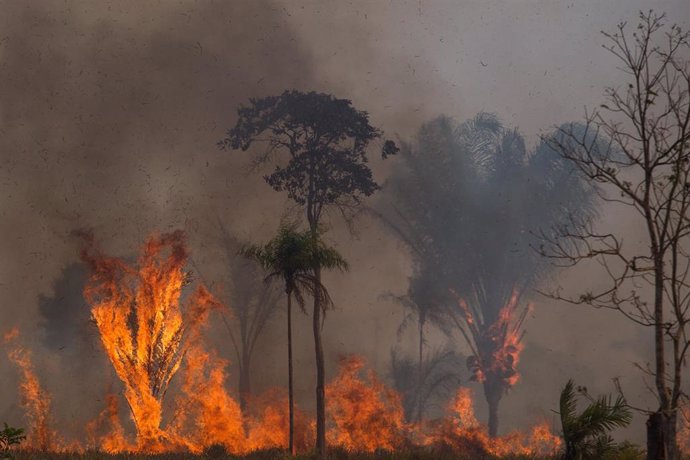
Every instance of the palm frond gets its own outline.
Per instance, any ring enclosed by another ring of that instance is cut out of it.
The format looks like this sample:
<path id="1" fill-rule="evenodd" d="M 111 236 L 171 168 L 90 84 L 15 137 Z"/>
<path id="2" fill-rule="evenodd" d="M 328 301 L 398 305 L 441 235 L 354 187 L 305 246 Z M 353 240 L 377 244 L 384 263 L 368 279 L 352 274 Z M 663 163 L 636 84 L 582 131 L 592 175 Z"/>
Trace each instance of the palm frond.
<path id="1" fill-rule="evenodd" d="M 283 279 L 286 289 L 292 293 L 302 311 L 305 311 L 305 293 L 318 301 L 324 311 L 332 307 L 333 302 L 326 288 L 314 274 L 316 270 L 323 269 L 331 270 L 335 269 L 343 271 L 348 269 L 347 261 L 334 249 L 326 245 L 320 238 L 320 231 L 316 235 L 310 231 L 299 231 L 296 224 L 283 222 L 279 228 L 276 236 L 263 245 L 247 245 L 240 250 L 240 254 L 258 263 L 265 271 L 269 272 L 267 279 L 279 277 Z"/>
<path id="2" fill-rule="evenodd" d="M 566 384 L 560 395 L 560 415 L 566 451 L 564 457 L 568 459 L 583 458 L 599 458 L 616 447 L 616 445 L 608 433 L 614 429 L 625 427 L 632 421 L 632 413 L 624 398 L 619 395 L 614 402 L 610 396 L 601 396 L 594 400 L 578 415 L 576 407 L 577 403 L 574 383 L 571 378 Z"/>

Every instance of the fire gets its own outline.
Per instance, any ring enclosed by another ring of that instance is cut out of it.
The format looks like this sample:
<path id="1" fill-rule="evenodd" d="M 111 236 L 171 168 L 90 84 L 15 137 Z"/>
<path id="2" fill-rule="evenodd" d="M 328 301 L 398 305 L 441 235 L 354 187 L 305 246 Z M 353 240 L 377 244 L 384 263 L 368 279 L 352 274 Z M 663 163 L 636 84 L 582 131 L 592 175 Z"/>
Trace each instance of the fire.
<path id="1" fill-rule="evenodd" d="M 89 446 L 96 450 L 111 453 L 134 450 L 134 446 L 127 440 L 124 429 L 120 423 L 119 414 L 119 402 L 116 394 L 108 393 L 105 398 L 106 406 L 95 420 L 92 420 L 86 427 L 87 437 L 89 441 Z M 99 433 L 105 431 L 105 434 Z"/>
<path id="2" fill-rule="evenodd" d="M 89 235 L 85 235 L 87 244 L 81 255 L 93 272 L 83 293 L 91 306 L 91 313 L 105 352 L 123 386 L 123 394 L 135 428 L 135 437 L 127 433 L 121 422 L 120 397 L 110 391 L 105 398 L 105 408 L 86 426 L 87 448 L 109 453 L 132 452 L 182 452 L 200 453 L 210 446 L 218 445 L 237 456 L 261 449 L 288 448 L 288 405 L 285 389 L 274 389 L 251 399 L 247 413 L 242 413 L 239 405 L 227 390 L 227 362 L 203 347 L 202 332 L 211 312 L 221 306 L 202 285 L 192 290 L 190 276 L 184 269 L 187 257 L 183 233 L 176 232 L 149 238 L 136 264 L 102 255 Z M 455 452 L 473 456 L 552 455 L 558 451 L 561 441 L 545 424 L 537 425 L 528 433 L 515 432 L 499 438 L 491 438 L 474 413 L 470 389 L 460 388 L 448 409 L 449 415 L 440 421 L 411 424 L 405 421 L 400 395 L 380 381 L 372 370 L 366 371 L 364 358 L 349 355 L 341 360 L 339 375 L 326 387 L 329 443 L 349 451 L 397 450 L 417 446 L 446 447 Z M 64 443 L 50 427 L 51 397 L 41 386 L 33 370 L 30 353 L 17 344 L 19 332 L 14 329 L 3 337 L 10 359 L 22 371 L 21 391 L 30 426 L 27 447 L 38 450 L 86 450 L 82 445 Z M 515 366 L 521 349 L 520 318 L 515 321 L 518 295 L 514 294 L 484 335 L 490 345 L 490 354 L 477 354 L 476 380 L 501 375 L 509 386 L 516 382 Z M 303 453 L 312 449 L 315 441 L 314 419 L 296 407 L 295 436 L 297 449 Z M 166 405 L 174 411 L 164 416 L 164 398 L 173 378 L 178 375 L 173 402 Z M 477 321 L 464 302 L 460 302 L 468 327 L 477 327 Z"/>
<path id="3" fill-rule="evenodd" d="M 516 455 L 537 456 L 546 456 L 555 455 L 561 447 L 561 439 L 552 432 L 546 423 L 542 423 L 533 427 L 528 435 L 521 432 L 514 432 L 502 437 L 491 438 L 483 425 L 479 423 L 474 413 L 471 390 L 467 388 L 460 388 L 449 408 L 450 415 L 445 419 L 433 434 L 428 437 L 427 443 L 444 445 L 457 452 L 462 452 L 479 457 L 489 454 L 499 457 Z"/>
<path id="4" fill-rule="evenodd" d="M 289 412 L 287 390 L 280 388 L 275 388 L 258 397 L 252 398 L 250 406 L 255 408 L 255 414 L 249 418 L 248 425 L 249 441 L 248 450 L 279 448 L 287 449 L 289 442 L 289 432 L 288 428 Z M 297 452 L 306 452 L 313 448 L 315 441 L 315 420 L 295 406 L 295 445 Z"/>
<path id="5" fill-rule="evenodd" d="M 205 447 L 217 444 L 223 445 L 228 451 L 236 454 L 246 452 L 246 441 L 242 422 L 243 420 L 239 405 L 225 390 L 225 369 L 226 363 L 196 345 L 188 351 L 186 362 L 186 371 L 181 396 L 178 400 L 174 418 L 174 424 L 170 431 L 176 433 L 175 439 L 193 452 L 201 452 Z M 184 436 L 186 422 L 192 419 L 191 435 Z"/>
<path id="6" fill-rule="evenodd" d="M 21 371 L 21 378 L 20 389 L 22 397 L 22 405 L 26 411 L 29 424 L 27 444 L 30 449 L 43 450 L 57 450 L 57 436 L 55 432 L 50 426 L 50 419 L 51 397 L 41 385 L 33 369 L 30 352 L 26 350 L 17 343 L 19 336 L 19 330 L 15 327 L 4 335 L 3 341 L 5 345 L 9 347 L 7 351 L 8 357 Z"/>
<path id="7" fill-rule="evenodd" d="M 210 311 L 219 305 L 202 285 L 188 297 L 186 308 L 181 305 L 182 288 L 189 283 L 188 273 L 184 271 L 187 255 L 183 233 L 179 232 L 148 238 L 136 267 L 132 267 L 121 260 L 104 256 L 96 248 L 90 235 L 84 235 L 88 245 L 82 252 L 82 258 L 91 268 L 91 277 L 83 292 L 91 307 L 91 314 L 100 334 L 101 342 L 118 376 L 125 386 L 125 394 L 137 432 L 137 448 L 146 451 L 161 451 L 179 442 L 162 429 L 162 403 L 170 381 L 179 369 L 184 355 L 197 340 Z"/>
<path id="8" fill-rule="evenodd" d="M 359 374 L 364 366 L 364 360 L 356 355 L 341 359 L 340 374 L 326 388 L 326 395 L 328 402 L 328 411 L 333 424 L 328 433 L 329 442 L 343 447 L 349 450 L 373 452 L 378 449 L 395 450 L 403 443 L 406 427 L 403 410 L 399 395 L 379 381 L 373 371 L 368 372 L 368 384 L 359 378 Z"/>
<path id="9" fill-rule="evenodd" d="M 470 344 L 473 355 L 468 361 L 468 365 L 473 373 L 473 380 L 483 383 L 488 379 L 499 381 L 507 389 L 515 385 L 520 378 L 516 368 L 523 348 L 522 340 L 523 336 L 522 327 L 525 318 L 529 310 L 529 306 L 518 315 L 517 311 L 519 302 L 518 292 L 514 290 L 505 305 L 501 308 L 495 321 L 490 324 L 484 324 L 478 321 L 465 300 L 456 295 L 458 303 L 473 340 Z"/>

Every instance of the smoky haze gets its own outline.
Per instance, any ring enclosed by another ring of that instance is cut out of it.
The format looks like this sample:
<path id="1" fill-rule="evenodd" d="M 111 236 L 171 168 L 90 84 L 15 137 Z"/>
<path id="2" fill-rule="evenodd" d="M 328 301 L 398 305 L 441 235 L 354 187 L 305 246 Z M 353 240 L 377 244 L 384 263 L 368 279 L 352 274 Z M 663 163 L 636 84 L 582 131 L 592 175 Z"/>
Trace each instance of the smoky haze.
<path id="1" fill-rule="evenodd" d="M 77 242 L 68 235 L 75 228 L 91 227 L 106 252 L 130 258 L 149 232 L 183 228 L 188 234 L 193 259 L 220 293 L 227 279 L 216 222 L 219 218 L 242 239 L 257 242 L 268 237 L 289 205 L 284 196 L 272 191 L 250 167 L 249 153 L 219 152 L 214 144 L 234 122 L 236 106 L 251 97 L 275 94 L 287 88 L 324 91 L 349 99 L 389 135 L 409 139 L 423 122 L 442 113 L 464 120 L 481 111 L 495 112 L 507 126 L 518 127 L 532 142 L 554 125 L 582 118 L 584 106 L 597 106 L 605 85 L 616 84 L 619 75 L 598 31 L 612 29 L 621 20 L 635 21 L 638 10 L 649 6 L 644 1 L 521 1 L 425 2 L 253 2 L 103 3 L 57 2 L 5 3 L 0 6 L 3 33 L 0 42 L 1 189 L 0 332 L 19 325 L 23 343 L 34 352 L 36 368 L 41 380 L 56 397 L 55 414 L 72 433 L 96 414 L 105 390 L 118 384 L 101 353 L 80 294 Z M 502 427 L 508 429 L 551 416 L 561 386 L 571 375 L 595 392 L 612 391 L 611 377 L 621 377 L 628 397 L 641 405 L 652 404 L 634 363 L 648 361 L 650 331 L 636 329 L 614 315 L 559 305 L 534 295 L 535 310 L 527 323 L 526 347 L 520 366 L 522 380 L 502 402 Z M 335 219 L 330 239 L 350 261 L 351 273 L 325 277 L 337 307 L 326 320 L 324 336 L 328 374 L 334 375 L 336 358 L 343 353 L 362 353 L 381 375 L 387 374 L 391 346 L 414 347 L 413 338 L 395 334 L 404 314 L 398 305 L 380 299 L 383 292 L 405 292 L 411 262 L 402 245 L 377 222 L 362 218 L 355 238 Z M 263 336 L 252 370 L 258 390 L 285 377 L 283 324 L 279 315 Z M 310 409 L 313 387 L 313 352 L 308 317 L 299 317 L 296 326 L 297 400 Z M 21 419 L 15 372 L 2 354 L 0 358 L 0 421 Z M 559 281 L 567 288 L 597 287 L 598 273 L 584 268 L 564 274 Z M 690 25 L 690 9 L 681 1 L 657 1 L 654 6 L 680 24 Z M 602 222 L 619 229 L 634 228 L 634 218 L 615 208 L 602 210 Z M 223 355 L 232 358 L 227 335 L 219 328 L 210 330 L 209 343 Z M 383 182 L 391 166 L 374 160 L 375 176 Z M 629 431 L 640 440 L 644 426 L 639 416 Z M 88 367 L 80 384 L 72 379 L 79 364 Z M 230 377 L 233 389 L 237 382 L 231 364 Z"/>

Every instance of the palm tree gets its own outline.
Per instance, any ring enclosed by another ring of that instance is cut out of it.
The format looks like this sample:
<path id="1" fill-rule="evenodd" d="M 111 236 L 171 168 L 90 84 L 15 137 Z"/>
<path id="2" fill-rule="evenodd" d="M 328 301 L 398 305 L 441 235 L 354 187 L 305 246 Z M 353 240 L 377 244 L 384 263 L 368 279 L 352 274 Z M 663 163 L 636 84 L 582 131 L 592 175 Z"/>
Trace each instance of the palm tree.
<path id="1" fill-rule="evenodd" d="M 448 117 L 439 117 L 423 125 L 413 140 L 401 146 L 400 158 L 386 184 L 384 199 L 375 212 L 409 249 L 415 272 L 409 287 L 414 289 L 420 273 L 426 292 L 417 308 L 438 311 L 444 325 L 449 326 L 466 341 L 472 353 L 467 363 L 475 380 L 482 383 L 489 410 L 488 425 L 490 436 L 497 437 L 499 417 L 498 410 L 502 397 L 518 380 L 517 363 L 526 311 L 524 307 L 536 288 L 552 274 L 552 263 L 532 249 L 537 242 L 536 234 L 545 229 L 560 228 L 572 218 L 585 218 L 595 211 L 595 195 L 593 189 L 543 140 L 531 151 L 520 133 L 504 126 L 495 115 L 482 113 L 461 124 Z"/>
<path id="2" fill-rule="evenodd" d="M 425 364 L 424 348 L 426 344 L 425 331 L 427 325 L 434 325 L 447 336 L 451 335 L 452 331 L 446 303 L 443 298 L 438 295 L 442 290 L 438 288 L 435 273 L 425 267 L 415 267 L 415 273 L 410 277 L 407 294 L 403 295 L 386 294 L 384 298 L 392 300 L 408 310 L 398 330 L 398 336 L 414 321 L 417 329 L 418 339 L 416 373 L 414 377 L 416 388 L 413 392 L 416 400 L 414 411 L 409 413 L 411 420 L 421 421 L 425 407 L 424 398 L 419 397 L 423 392 L 423 387 L 427 371 L 426 367 L 435 360 L 431 359 Z"/>
<path id="3" fill-rule="evenodd" d="M 632 419 L 632 414 L 624 398 L 620 396 L 612 402 L 611 396 L 601 396 L 596 399 L 589 398 L 591 402 L 580 415 L 576 413 L 576 400 L 574 382 L 570 379 L 560 394 L 560 416 L 565 446 L 564 460 L 578 460 L 600 458 L 614 450 L 617 446 L 608 433 L 615 428 L 626 427 Z M 587 396 L 586 389 L 578 387 L 579 391 Z"/>
<path id="4" fill-rule="evenodd" d="M 296 225 L 283 223 L 279 228 L 277 236 L 264 245 L 253 245 L 245 247 L 239 253 L 258 262 L 267 273 L 266 282 L 279 277 L 283 280 L 287 297 L 288 361 L 289 397 L 289 448 L 291 455 L 295 455 L 294 436 L 294 413 L 291 312 L 293 295 L 303 312 L 305 312 L 304 293 L 316 299 L 324 307 L 331 306 L 333 302 L 327 290 L 314 274 L 315 268 L 347 270 L 348 264 L 335 249 L 327 247 L 319 237 L 310 231 L 298 232 Z"/>

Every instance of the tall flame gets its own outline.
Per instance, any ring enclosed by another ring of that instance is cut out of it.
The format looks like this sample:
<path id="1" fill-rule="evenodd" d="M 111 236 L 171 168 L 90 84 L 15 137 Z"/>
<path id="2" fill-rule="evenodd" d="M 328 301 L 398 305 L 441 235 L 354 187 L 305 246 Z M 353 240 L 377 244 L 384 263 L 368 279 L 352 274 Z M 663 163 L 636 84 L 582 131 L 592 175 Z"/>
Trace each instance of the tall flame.
<path id="1" fill-rule="evenodd" d="M 50 426 L 50 419 L 51 397 L 41 385 L 34 371 L 30 352 L 25 349 L 18 344 L 19 330 L 15 327 L 4 335 L 3 340 L 4 344 L 9 347 L 7 351 L 8 357 L 21 371 L 21 378 L 20 389 L 22 397 L 22 405 L 26 411 L 29 424 L 27 443 L 29 448 L 43 451 L 51 449 L 57 449 L 57 436 L 55 432 Z"/>
<path id="2" fill-rule="evenodd" d="M 86 428 L 89 448 L 111 453 L 131 451 L 146 452 L 182 451 L 200 453 L 210 446 L 219 445 L 232 454 L 241 455 L 260 449 L 286 448 L 288 443 L 288 404 L 284 389 L 274 389 L 250 400 L 249 411 L 243 414 L 238 403 L 226 390 L 228 363 L 203 347 L 201 333 L 211 311 L 221 306 L 202 285 L 186 293 L 191 280 L 184 268 L 187 256 L 183 233 L 177 232 L 148 238 L 136 265 L 131 265 L 122 260 L 102 255 L 89 235 L 83 235 L 88 243 L 81 254 L 93 272 L 84 291 L 105 351 L 124 387 L 124 394 L 136 431 L 136 438 L 130 438 L 120 420 L 120 399 L 112 392 L 106 396 L 104 409 Z M 528 433 L 515 432 L 499 438 L 490 438 L 485 427 L 478 422 L 474 413 L 471 392 L 466 388 L 459 389 L 449 409 L 449 415 L 440 421 L 411 424 L 405 421 L 400 395 L 380 381 L 372 370 L 366 371 L 364 358 L 349 355 L 341 360 L 339 373 L 327 387 L 328 442 L 350 451 L 396 450 L 417 445 L 449 448 L 454 452 L 472 456 L 552 455 L 560 448 L 560 439 L 551 432 L 546 424 L 537 425 Z M 477 345 L 475 380 L 500 377 L 508 387 L 518 381 L 515 369 L 521 349 L 520 327 L 525 314 L 516 316 L 517 296 L 515 292 L 492 324 L 482 328 L 464 301 L 458 301 Z M 33 370 L 30 353 L 17 344 L 19 332 L 15 328 L 3 337 L 10 358 L 21 370 L 21 390 L 30 425 L 27 447 L 39 450 L 84 450 L 83 446 L 64 444 L 50 426 L 50 396 L 41 386 Z M 304 452 L 314 447 L 314 419 L 296 408 L 295 419 L 295 438 L 298 451 Z M 163 401 L 172 379 L 180 373 L 175 401 L 165 406 L 175 409 L 164 426 Z"/>
<path id="3" fill-rule="evenodd" d="M 125 394 L 137 431 L 137 447 L 147 451 L 161 451 L 167 443 L 175 443 L 161 427 L 162 417 L 162 401 L 171 380 L 178 370 L 185 353 L 196 340 L 210 310 L 219 305 L 204 287 L 200 286 L 189 296 L 186 308 L 182 308 L 181 299 L 183 287 L 190 282 L 184 268 L 187 257 L 183 232 L 177 232 L 149 238 L 138 261 L 138 267 L 130 266 L 120 259 L 106 257 L 96 248 L 90 235 L 84 235 L 88 244 L 82 252 L 82 258 L 91 267 L 91 277 L 83 293 L 91 306 L 92 317 L 98 329 L 105 350 L 117 374 L 125 386 Z"/>
<path id="4" fill-rule="evenodd" d="M 428 439 L 427 443 L 435 443 L 450 447 L 453 451 L 465 453 L 472 456 L 482 457 L 488 454 L 500 457 L 515 455 L 538 456 L 548 456 L 555 455 L 559 450 L 562 442 L 560 438 L 553 433 L 545 422 L 532 427 L 529 434 L 514 432 L 504 436 L 491 438 L 483 425 L 479 423 L 474 413 L 471 390 L 467 388 L 460 388 L 449 408 L 449 415 Z"/>
<path id="5" fill-rule="evenodd" d="M 402 445 L 407 427 L 404 420 L 404 413 L 399 395 L 379 381 L 373 370 L 368 373 L 369 384 L 358 377 L 364 365 L 364 360 L 358 356 L 348 356 L 341 360 L 339 376 L 326 387 L 326 395 L 329 403 L 328 411 L 334 426 L 328 431 L 329 442 L 351 450 L 372 452 L 378 449 L 394 450 Z"/>
<path id="6" fill-rule="evenodd" d="M 248 447 L 249 451 L 255 450 L 277 448 L 287 449 L 289 442 L 289 432 L 288 428 L 289 414 L 288 397 L 286 389 L 274 388 L 259 396 L 251 399 L 249 408 L 254 408 L 254 414 L 248 418 L 248 434 L 249 440 Z M 307 452 L 313 448 L 315 441 L 315 420 L 295 406 L 295 422 L 294 439 L 297 452 Z"/>

